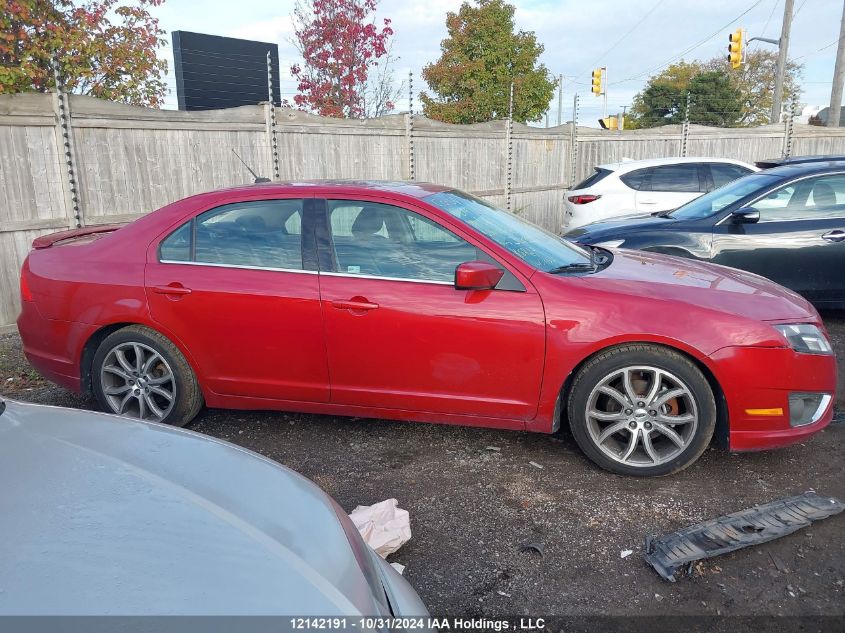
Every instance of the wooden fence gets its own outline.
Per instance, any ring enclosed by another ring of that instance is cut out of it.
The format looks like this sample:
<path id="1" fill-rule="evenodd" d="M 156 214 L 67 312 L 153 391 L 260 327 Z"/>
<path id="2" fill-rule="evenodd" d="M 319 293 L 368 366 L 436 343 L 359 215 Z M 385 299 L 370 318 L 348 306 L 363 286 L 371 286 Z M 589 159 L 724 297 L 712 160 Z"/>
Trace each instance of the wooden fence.
<path id="1" fill-rule="evenodd" d="M 511 210 L 550 229 L 558 230 L 561 218 L 561 195 L 572 179 L 582 180 L 595 165 L 614 161 L 679 155 L 682 142 L 681 126 L 619 132 L 583 128 L 533 128 L 515 123 L 508 143 L 506 121 L 460 126 L 399 114 L 366 121 L 329 119 L 288 110 L 275 110 L 275 126 L 268 104 L 205 112 L 162 111 L 122 105 L 81 96 L 29 93 L 0 96 L 0 332 L 12 329 L 19 308 L 18 273 L 34 237 L 75 226 L 129 221 L 184 196 L 210 189 L 249 182 L 251 178 L 232 150 L 261 175 L 272 176 L 277 166 L 281 180 L 322 178 L 407 179 L 413 174 L 416 180 L 455 186 L 506 207 L 509 193 Z M 750 161 L 782 155 L 786 128 L 782 124 L 750 129 L 717 129 L 692 126 L 687 139 L 688 155 L 731 157 Z M 845 131 L 796 125 L 792 133 L 792 154 L 845 153 Z M 278 150 L 278 166 L 273 157 L 273 140 Z"/>

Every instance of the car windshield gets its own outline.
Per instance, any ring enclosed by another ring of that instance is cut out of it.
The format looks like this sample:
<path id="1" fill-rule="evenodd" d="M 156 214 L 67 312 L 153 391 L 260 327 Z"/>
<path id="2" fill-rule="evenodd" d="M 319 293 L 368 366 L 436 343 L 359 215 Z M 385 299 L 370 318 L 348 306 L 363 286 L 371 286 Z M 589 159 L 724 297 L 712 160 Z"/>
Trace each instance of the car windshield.
<path id="1" fill-rule="evenodd" d="M 460 191 L 452 190 L 433 194 L 425 197 L 425 201 L 457 218 L 535 268 L 548 271 L 579 264 L 589 264 L 590 256 L 587 251 L 509 212 L 499 209 L 485 201 Z"/>
<path id="2" fill-rule="evenodd" d="M 735 180 L 720 188 L 714 190 L 678 208 L 667 215 L 675 219 L 696 220 L 709 217 L 740 199 L 744 198 L 773 184 L 777 181 L 777 177 L 761 173 L 754 173 Z"/>

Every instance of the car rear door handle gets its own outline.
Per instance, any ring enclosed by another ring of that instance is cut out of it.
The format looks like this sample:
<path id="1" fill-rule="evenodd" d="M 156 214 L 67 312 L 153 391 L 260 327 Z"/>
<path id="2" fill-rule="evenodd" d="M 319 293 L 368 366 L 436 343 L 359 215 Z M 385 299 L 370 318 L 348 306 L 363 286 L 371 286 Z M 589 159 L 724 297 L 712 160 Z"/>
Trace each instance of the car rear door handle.
<path id="1" fill-rule="evenodd" d="M 354 298 L 347 301 L 332 301 L 332 305 L 334 308 L 355 311 L 367 311 L 377 309 L 380 305 L 362 299 Z"/>
<path id="2" fill-rule="evenodd" d="M 826 233 L 821 236 L 823 239 L 834 242 L 838 242 L 845 241 L 845 231 L 836 229 L 838 230 L 833 230 Z"/>
<path id="3" fill-rule="evenodd" d="M 186 295 L 192 293 L 191 289 L 184 287 L 180 285 L 168 285 L 164 286 L 154 286 L 152 291 L 158 294 L 171 295 Z"/>

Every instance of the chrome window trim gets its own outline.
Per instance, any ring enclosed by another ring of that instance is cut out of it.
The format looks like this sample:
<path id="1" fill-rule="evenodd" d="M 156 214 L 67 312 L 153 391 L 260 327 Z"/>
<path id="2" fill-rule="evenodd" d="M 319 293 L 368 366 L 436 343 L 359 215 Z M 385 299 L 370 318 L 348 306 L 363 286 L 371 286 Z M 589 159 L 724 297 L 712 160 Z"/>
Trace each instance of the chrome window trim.
<path id="1" fill-rule="evenodd" d="M 761 200 L 774 191 L 811 178 L 819 178 L 827 176 L 845 175 L 845 171 L 838 171 L 819 174 L 812 174 L 803 176 L 779 185 L 768 190 L 760 196 L 742 207 L 752 206 L 757 202 Z M 779 222 L 791 222 L 812 220 L 816 218 L 794 218 L 792 219 L 786 219 L 776 220 Z M 727 220 L 732 217 L 732 213 L 730 213 L 717 222 L 714 226 L 718 226 Z M 761 170 L 762 171 L 753 173 L 760 173 L 766 170 Z"/>
<path id="2" fill-rule="evenodd" d="M 205 266 L 221 268 L 252 270 L 309 274 L 318 274 L 318 271 L 298 269 L 267 267 L 244 265 L 240 265 L 216 263 L 189 261 L 167 260 L 159 260 L 159 263 L 166 264 L 175 264 L 195 266 Z"/>
<path id="3" fill-rule="evenodd" d="M 383 280 L 388 281 L 395 281 L 415 283 L 421 283 L 447 286 L 454 287 L 454 282 L 420 279 L 413 279 L 371 275 L 322 271 L 318 274 L 327 276 L 351 278 Z"/>
<path id="4" fill-rule="evenodd" d="M 443 281 L 420 279 L 410 279 L 394 277 L 347 273 L 281 268 L 226 264 L 201 262 L 195 262 L 172 260 L 159 260 L 159 263 L 166 264 L 175 264 L 195 266 L 204 266 L 222 268 L 295 273 L 331 276 L 335 277 L 358 278 L 416 283 L 424 283 L 454 287 L 454 281 Z"/>

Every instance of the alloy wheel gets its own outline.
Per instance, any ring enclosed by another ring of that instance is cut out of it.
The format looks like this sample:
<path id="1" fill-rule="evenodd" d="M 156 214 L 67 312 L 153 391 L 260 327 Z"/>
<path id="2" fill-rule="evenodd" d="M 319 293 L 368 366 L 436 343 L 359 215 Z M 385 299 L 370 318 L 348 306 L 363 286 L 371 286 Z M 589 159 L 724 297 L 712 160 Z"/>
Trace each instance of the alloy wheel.
<path id="1" fill-rule="evenodd" d="M 161 421 L 169 414 L 175 404 L 176 386 L 173 371 L 163 356 L 154 349 L 144 344 L 135 342 L 125 342 L 117 345 L 110 350 L 103 361 L 100 373 L 100 381 L 103 393 L 111 409 L 117 414 L 149 421 Z"/>
<path id="2" fill-rule="evenodd" d="M 691 390 L 679 377 L 665 370 L 651 366 L 631 366 L 614 371 L 603 378 L 592 390 L 587 400 L 586 412 L 587 428 L 590 438 L 603 453 L 620 464 L 636 467 L 651 467 L 671 461 L 683 453 L 694 439 L 699 421 L 697 406 Z"/>

